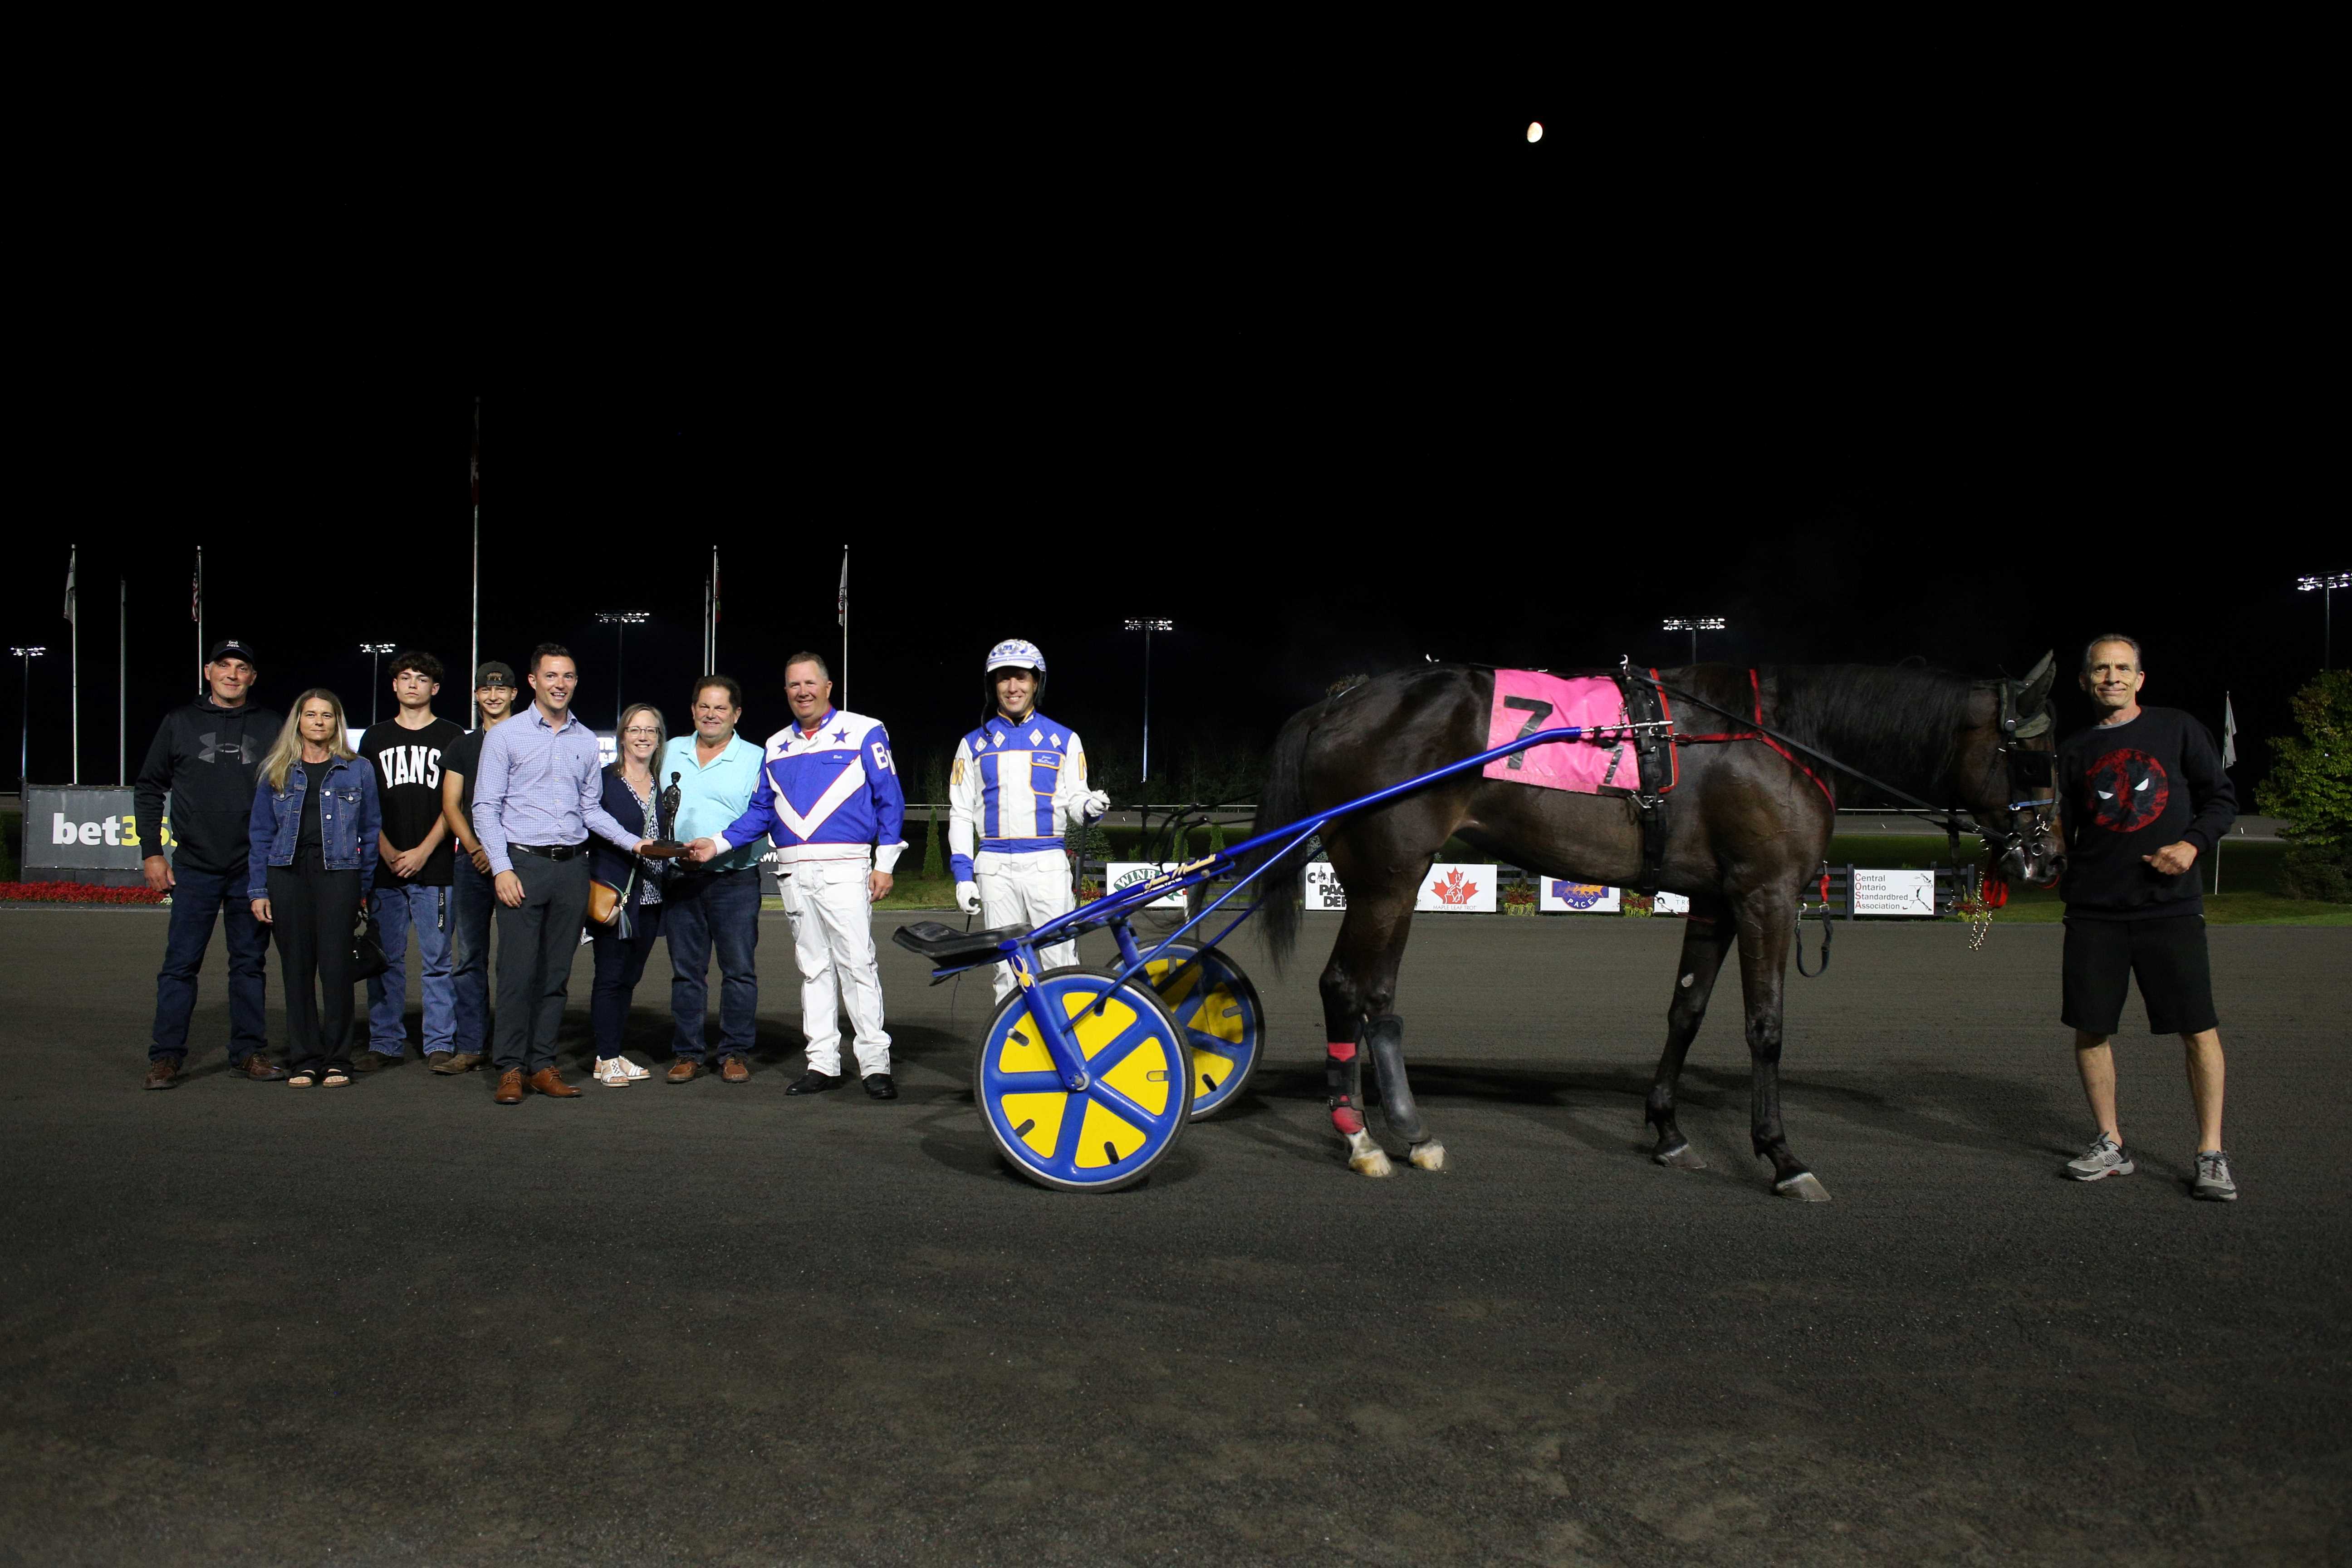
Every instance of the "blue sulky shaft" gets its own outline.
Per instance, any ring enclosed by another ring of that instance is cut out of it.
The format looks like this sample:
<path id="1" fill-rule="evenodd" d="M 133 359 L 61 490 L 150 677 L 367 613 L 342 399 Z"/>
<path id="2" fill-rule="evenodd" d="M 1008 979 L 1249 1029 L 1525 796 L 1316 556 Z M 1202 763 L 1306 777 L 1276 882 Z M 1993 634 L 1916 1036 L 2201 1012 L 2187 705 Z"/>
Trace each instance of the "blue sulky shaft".
<path id="1" fill-rule="evenodd" d="M 1124 917 L 1157 899 L 1222 877 L 1250 855 L 1280 841 L 1284 847 L 1137 961 L 1128 963 L 1118 978 L 1123 984 L 1329 823 L 1536 746 L 1566 742 L 1596 742 L 1625 738 L 1647 731 L 1670 729 L 1670 721 L 1590 727 L 1568 726 L 1539 731 L 1332 807 L 1313 817 L 1285 825 L 1126 889 L 1119 889 L 1000 945 L 1005 958 L 1025 950 L 1034 967 L 1034 952 Z M 1213 939 L 1220 942 L 1248 917 L 1246 910 Z M 937 970 L 939 976 L 954 973 L 975 963 Z"/>
<path id="2" fill-rule="evenodd" d="M 1651 731 L 1670 731 L 1670 720 L 1591 727 L 1566 726 L 1537 731 L 1270 831 L 1103 898 L 1031 931 L 999 942 L 995 956 L 934 970 L 935 979 L 1000 960 L 1011 963 L 1028 999 L 1028 1011 L 1068 1091 L 1084 1093 L 1091 1084 L 1085 1058 L 1066 1020 L 1043 1005 L 1043 994 L 1033 990 L 1038 950 L 1125 918 L 1158 897 L 1190 889 L 1230 872 L 1242 859 L 1275 845 L 1281 846 L 1216 900 L 1186 921 L 1150 951 L 1129 957 L 1137 944 L 1122 940 L 1123 968 L 1093 1005 L 1097 1011 L 1113 993 L 1331 822 L 1536 746 L 1551 743 L 1621 739 Z M 1255 903 L 1234 919 L 1205 947 L 1223 941 L 1255 910 Z"/>

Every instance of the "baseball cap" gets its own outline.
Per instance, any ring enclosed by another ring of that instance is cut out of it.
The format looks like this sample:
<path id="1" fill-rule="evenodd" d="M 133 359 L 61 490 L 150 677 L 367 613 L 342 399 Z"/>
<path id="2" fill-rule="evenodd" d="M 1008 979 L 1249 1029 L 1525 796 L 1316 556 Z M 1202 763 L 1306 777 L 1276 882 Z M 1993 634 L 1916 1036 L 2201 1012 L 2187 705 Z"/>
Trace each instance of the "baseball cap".
<path id="1" fill-rule="evenodd" d="M 490 687 L 516 688 L 518 684 L 513 668 L 503 661 L 488 661 L 478 666 L 474 685 L 476 689 Z"/>
<path id="2" fill-rule="evenodd" d="M 227 658 L 240 658 L 258 670 L 258 660 L 249 647 L 236 637 L 217 640 L 212 647 L 207 656 L 206 663 L 216 662 Z"/>

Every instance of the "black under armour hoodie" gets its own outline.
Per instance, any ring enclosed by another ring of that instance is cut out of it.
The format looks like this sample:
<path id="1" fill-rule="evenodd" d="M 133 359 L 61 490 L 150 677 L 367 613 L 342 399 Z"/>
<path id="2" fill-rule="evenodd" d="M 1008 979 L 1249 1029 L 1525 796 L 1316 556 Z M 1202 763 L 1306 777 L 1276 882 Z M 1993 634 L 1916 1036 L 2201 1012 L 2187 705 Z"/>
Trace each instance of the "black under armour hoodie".
<path id="1" fill-rule="evenodd" d="M 259 764 L 277 738 L 283 721 L 278 714 L 250 703 L 236 709 L 222 708 L 207 696 L 168 713 L 157 733 L 134 784 L 135 827 L 143 853 L 160 853 L 162 819 L 167 797 L 176 847 L 172 851 L 175 868 L 212 873 L 244 872 L 247 865 L 249 819 Z"/>

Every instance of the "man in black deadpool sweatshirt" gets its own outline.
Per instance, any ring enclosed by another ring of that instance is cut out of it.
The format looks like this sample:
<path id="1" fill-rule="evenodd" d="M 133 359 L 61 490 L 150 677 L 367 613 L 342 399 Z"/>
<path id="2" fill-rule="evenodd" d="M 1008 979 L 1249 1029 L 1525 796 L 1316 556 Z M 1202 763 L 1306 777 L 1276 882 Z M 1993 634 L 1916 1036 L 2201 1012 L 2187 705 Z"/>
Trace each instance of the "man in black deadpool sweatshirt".
<path id="1" fill-rule="evenodd" d="M 252 651 L 239 641 L 216 642 L 204 668 L 207 694 L 167 714 L 139 772 L 134 789 L 135 825 L 149 888 L 173 895 L 144 1088 L 173 1088 L 184 1058 L 200 970 L 217 918 L 225 920 L 229 959 L 230 1065 L 233 1076 L 265 1081 L 288 1076 L 265 1055 L 265 983 L 268 930 L 253 917 L 247 885 L 248 826 L 258 768 L 282 726 L 280 716 L 249 701 L 258 674 Z M 168 797 L 173 841 L 168 858 L 162 826 Z"/>
<path id="2" fill-rule="evenodd" d="M 2187 712 L 2137 702 L 2146 678 L 2138 642 L 2121 634 L 2104 634 L 2086 646 L 2081 680 L 2099 719 L 2093 728 L 2068 737 L 2056 750 L 2055 770 L 2067 854 L 2060 891 L 2066 906 L 2062 1020 L 2075 1030 L 2076 1064 L 2099 1135 L 2089 1150 L 2065 1168 L 2075 1180 L 2094 1181 L 2135 1171 L 2119 1130 L 2111 1037 L 2118 1029 L 2128 981 L 2137 978 L 2152 1034 L 2178 1034 L 2184 1043 L 2199 1137 L 2192 1192 L 2199 1199 L 2234 1200 L 2238 1193 L 2221 1142 L 2224 1065 L 2211 987 L 2199 863 L 2236 818 L 2235 795 L 2210 731 Z"/>

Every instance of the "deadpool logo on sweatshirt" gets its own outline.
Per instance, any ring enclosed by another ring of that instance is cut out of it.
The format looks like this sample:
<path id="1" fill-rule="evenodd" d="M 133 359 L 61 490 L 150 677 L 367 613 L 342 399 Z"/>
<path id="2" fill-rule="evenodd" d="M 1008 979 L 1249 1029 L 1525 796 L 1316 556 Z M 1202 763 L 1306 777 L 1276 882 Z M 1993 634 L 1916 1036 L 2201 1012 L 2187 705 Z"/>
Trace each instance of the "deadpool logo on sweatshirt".
<path id="1" fill-rule="evenodd" d="M 2168 772 L 2157 759 L 2144 752 L 2125 748 L 2105 753 L 2091 763 L 2086 774 L 2091 820 L 2101 827 L 2119 833 L 2130 833 L 2152 824 L 2163 815 L 2170 795 Z"/>

